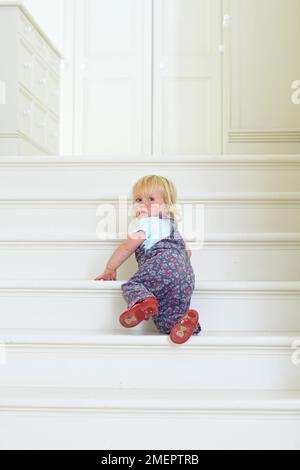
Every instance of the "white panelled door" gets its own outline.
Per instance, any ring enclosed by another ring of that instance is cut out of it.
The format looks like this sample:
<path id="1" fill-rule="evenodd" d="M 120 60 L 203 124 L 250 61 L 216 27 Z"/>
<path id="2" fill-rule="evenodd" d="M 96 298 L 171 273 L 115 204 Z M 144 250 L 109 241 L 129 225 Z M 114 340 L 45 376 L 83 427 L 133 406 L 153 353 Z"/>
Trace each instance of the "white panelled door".
<path id="1" fill-rule="evenodd" d="M 154 0 L 154 58 L 153 135 L 154 153 L 161 155 L 192 155 L 220 153 L 222 149 L 221 138 L 222 134 L 221 123 L 222 108 L 221 103 L 221 75 L 222 57 L 220 52 L 221 36 L 221 26 L 222 5 L 221 0 Z"/>
<path id="2" fill-rule="evenodd" d="M 221 0 L 76 0 L 75 45 L 75 91 L 74 148 L 77 155 L 171 155 L 182 154 L 186 155 L 220 153 L 222 133 L 221 126 L 221 69 L 222 57 L 219 50 L 221 39 Z"/>
<path id="3" fill-rule="evenodd" d="M 144 130 L 150 127 L 145 120 L 149 115 L 148 95 L 150 86 L 145 77 L 145 60 L 149 62 L 147 47 L 147 21 L 150 16 L 146 7 L 152 4 L 147 0 L 76 0 L 75 51 L 76 58 L 75 71 L 75 132 L 74 141 L 75 153 L 79 155 L 127 155 L 147 153 L 147 137 Z"/>

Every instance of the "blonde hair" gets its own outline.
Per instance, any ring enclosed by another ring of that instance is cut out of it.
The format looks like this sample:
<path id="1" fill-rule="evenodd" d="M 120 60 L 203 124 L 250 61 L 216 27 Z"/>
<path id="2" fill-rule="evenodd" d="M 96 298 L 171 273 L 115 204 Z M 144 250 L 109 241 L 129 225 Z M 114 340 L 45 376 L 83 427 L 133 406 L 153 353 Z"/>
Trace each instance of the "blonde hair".
<path id="1" fill-rule="evenodd" d="M 180 221 L 180 216 L 178 212 L 178 208 L 176 207 L 177 201 L 177 191 L 175 186 L 173 182 L 162 176 L 156 175 L 149 175 L 143 177 L 137 181 L 134 185 L 132 189 L 132 196 L 134 201 L 137 194 L 144 196 L 148 194 L 154 190 L 158 190 L 161 192 L 164 202 L 168 207 L 168 213 L 170 217 L 175 219 L 176 221 Z"/>

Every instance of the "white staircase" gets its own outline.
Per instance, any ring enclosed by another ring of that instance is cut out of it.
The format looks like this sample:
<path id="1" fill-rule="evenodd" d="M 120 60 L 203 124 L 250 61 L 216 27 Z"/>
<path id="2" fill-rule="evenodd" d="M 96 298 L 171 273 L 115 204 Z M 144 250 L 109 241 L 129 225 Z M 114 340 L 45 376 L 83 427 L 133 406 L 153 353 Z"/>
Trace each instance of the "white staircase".
<path id="1" fill-rule="evenodd" d="M 300 156 L 222 156 L 155 159 L 46 157 L 0 158 L 0 449 L 300 449 Z M 119 196 L 130 196 L 131 185 L 141 176 L 155 173 L 171 177 L 178 189 L 180 203 L 205 205 L 205 243 L 202 249 L 193 248 L 192 262 L 196 275 L 196 287 L 191 306 L 199 311 L 203 332 L 182 346 L 173 345 L 167 336 L 158 333 L 151 322 L 145 322 L 133 330 L 124 330 L 118 322 L 119 315 L 126 307 L 119 286 L 137 270 L 134 257 L 121 267 L 116 282 L 96 282 L 91 280 L 103 270 L 108 258 L 120 241 L 116 239 L 101 241 L 96 237 L 97 209 L 101 202 L 117 206 Z"/>

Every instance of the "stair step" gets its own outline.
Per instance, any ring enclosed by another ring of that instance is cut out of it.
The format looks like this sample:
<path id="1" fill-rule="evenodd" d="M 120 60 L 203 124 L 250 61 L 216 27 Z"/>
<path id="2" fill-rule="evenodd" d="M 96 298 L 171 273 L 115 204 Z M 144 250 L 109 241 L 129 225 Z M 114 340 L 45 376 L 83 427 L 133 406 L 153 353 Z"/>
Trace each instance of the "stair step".
<path id="1" fill-rule="evenodd" d="M 24 328 L 63 329 L 104 331 L 103 330 L 124 330 L 119 321 L 119 315 L 128 308 L 122 294 L 121 285 L 127 281 L 97 281 L 55 280 L 44 281 L 38 280 L 12 280 L 10 281 L 0 281 L 0 324 L 2 329 Z M 197 282 L 191 303 L 191 308 L 195 308 L 200 314 L 200 320 L 203 331 L 255 331 L 259 332 L 286 331 L 300 331 L 300 282 Z M 146 332 L 157 331 L 152 320 L 137 325 L 137 330 Z"/>
<path id="2" fill-rule="evenodd" d="M 55 329 L 47 331 L 43 329 L 18 329 L 0 329 L 0 339 L 7 347 L 33 345 L 59 346 L 60 345 L 75 345 L 79 347 L 91 346 L 96 348 L 108 345 L 115 345 L 127 347 L 142 346 L 162 347 L 171 346 L 177 349 L 188 349 L 199 350 L 208 348 L 219 349 L 225 348 L 252 349 L 267 349 L 284 350 L 292 351 L 292 345 L 297 339 L 300 340 L 300 332 L 287 332 L 283 333 L 279 332 L 266 333 L 238 332 L 201 332 L 201 334 L 192 338 L 186 343 L 180 346 L 174 345 L 169 339 L 169 335 L 162 334 L 158 332 L 147 333 L 141 332 L 137 332 L 133 329 L 118 331 L 108 331 L 96 332 L 93 330 L 83 330 L 81 331 L 69 329 L 65 330 Z"/>
<path id="3" fill-rule="evenodd" d="M 189 192 L 196 195 L 200 187 L 202 192 L 221 192 L 226 191 L 233 192 L 300 192 L 300 157 L 288 155 L 276 156 L 267 155 L 259 156 L 221 156 L 171 156 L 167 158 L 155 157 L 148 158 L 138 157 L 45 157 L 0 157 L 0 197 L 13 197 L 30 198 L 33 194 L 42 197 L 75 194 L 79 197 L 98 197 L 102 194 L 116 196 L 114 188 L 118 188 L 119 194 L 129 195 L 131 186 L 144 174 L 152 174 L 154 167 L 157 173 L 168 177 L 175 182 L 178 188 L 189 188 Z M 116 175 L 116 166 L 119 171 Z M 280 177 L 284 173 L 284 178 Z"/>
<path id="4" fill-rule="evenodd" d="M 34 237 L 41 239 L 50 238 L 71 238 L 75 236 L 91 240 L 95 235 L 100 217 L 97 212 L 101 205 L 110 205 L 117 219 L 123 220 L 124 216 L 123 209 L 128 213 L 131 200 L 120 201 L 116 198 L 112 199 L 104 195 L 99 199 L 78 198 L 74 193 L 73 198 L 54 198 L 42 199 L 36 196 L 32 199 L 0 198 L 0 231 L 1 239 L 13 240 L 21 234 L 26 239 Z M 181 208 L 191 210 L 192 206 L 202 214 L 203 226 L 206 236 L 210 236 L 214 234 L 247 233 L 281 232 L 285 233 L 300 232 L 300 193 L 224 193 L 198 193 L 196 198 L 186 196 L 177 203 Z"/>
<path id="5" fill-rule="evenodd" d="M 251 411 L 261 411 L 265 413 L 276 414 L 287 412 L 300 414 L 300 391 L 266 391 L 256 390 L 252 391 L 238 390 L 197 390 L 149 389 L 145 390 L 133 389 L 78 388 L 40 387 L 2 387 L 0 391 L 0 411 L 15 411 L 27 409 L 39 411 L 48 409 L 70 411 L 88 410 L 92 411 L 111 410 L 155 410 L 164 413 L 171 411 L 178 413 L 183 412 L 204 411 L 211 412 L 222 411 L 234 414 Z"/>
<path id="6" fill-rule="evenodd" d="M 299 355 L 300 332 L 259 334 L 240 332 L 223 333 L 203 332 L 200 336 L 191 338 L 189 342 L 181 346 L 171 343 L 169 336 L 157 333 L 147 334 L 130 330 L 122 332 L 107 332 L 60 330 L 0 330 L 0 341 L 3 345 L 3 359 L 1 369 L 0 386 L 17 386 L 25 383 L 29 386 L 69 386 L 144 388 L 238 389 L 249 390 L 300 390 Z"/>
<path id="7" fill-rule="evenodd" d="M 204 244 L 190 243 L 193 254 L 191 260 L 197 278 L 210 281 L 231 280 L 248 281 L 254 279 L 258 281 L 298 281 L 300 277 L 300 234 L 243 234 L 217 235 L 206 238 Z M 21 237 L 15 240 L 4 240 L 0 238 L 0 279 L 92 279 L 103 270 L 110 256 L 120 243 L 115 241 L 85 240 L 81 238 L 49 240 L 43 240 L 35 238 L 28 239 Z M 118 271 L 118 276 L 123 279 L 129 278 L 138 269 L 133 255 Z"/>
<path id="8" fill-rule="evenodd" d="M 267 391 L 255 390 L 251 391 L 233 390 L 224 391 L 210 390 L 183 390 L 163 389 L 157 390 L 85 388 L 4 387 L 0 388 L 0 449 L 34 449 L 63 449 L 115 450 L 122 449 L 175 449 L 198 449 L 230 449 L 295 450 L 300 448 L 300 391 Z M 138 429 L 138 433 L 128 433 L 129 429 Z"/>

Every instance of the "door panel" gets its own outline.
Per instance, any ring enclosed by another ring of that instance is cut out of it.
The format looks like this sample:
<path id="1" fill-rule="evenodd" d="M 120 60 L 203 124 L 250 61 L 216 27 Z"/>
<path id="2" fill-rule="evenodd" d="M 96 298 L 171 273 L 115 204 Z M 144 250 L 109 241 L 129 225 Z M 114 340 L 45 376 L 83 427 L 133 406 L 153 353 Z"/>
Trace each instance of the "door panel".
<path id="1" fill-rule="evenodd" d="M 154 0 L 154 95 L 153 99 L 154 107 L 153 123 L 154 133 L 154 149 L 156 154 L 166 155 L 179 154 L 190 155 L 219 153 L 221 149 L 221 117 L 222 113 L 221 102 L 221 56 L 219 48 L 221 41 L 221 0 Z"/>
<path id="2" fill-rule="evenodd" d="M 145 76 L 145 63 L 150 62 L 144 38 L 147 27 L 149 0 L 76 0 L 76 65 L 75 70 L 76 80 L 75 103 L 75 146 L 76 154 L 101 155 L 140 155 L 147 151 L 144 144 L 145 138 L 144 118 L 148 111 L 147 99 L 149 100 L 150 87 Z"/>

